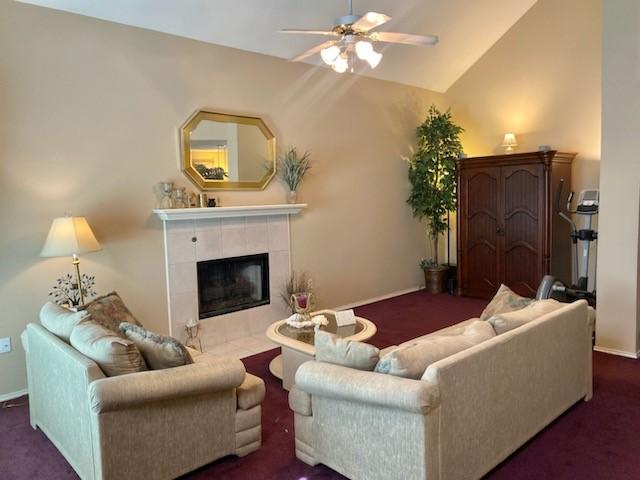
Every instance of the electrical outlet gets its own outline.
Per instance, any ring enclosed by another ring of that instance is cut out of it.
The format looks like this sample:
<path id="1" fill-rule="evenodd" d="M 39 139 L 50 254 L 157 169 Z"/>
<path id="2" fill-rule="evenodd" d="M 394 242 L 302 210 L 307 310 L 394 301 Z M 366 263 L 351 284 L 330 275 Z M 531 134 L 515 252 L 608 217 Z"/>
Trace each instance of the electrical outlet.
<path id="1" fill-rule="evenodd" d="M 5 338 L 0 338 L 0 354 L 4 353 L 8 353 L 11 352 L 11 338 L 9 337 L 3 337 Z"/>

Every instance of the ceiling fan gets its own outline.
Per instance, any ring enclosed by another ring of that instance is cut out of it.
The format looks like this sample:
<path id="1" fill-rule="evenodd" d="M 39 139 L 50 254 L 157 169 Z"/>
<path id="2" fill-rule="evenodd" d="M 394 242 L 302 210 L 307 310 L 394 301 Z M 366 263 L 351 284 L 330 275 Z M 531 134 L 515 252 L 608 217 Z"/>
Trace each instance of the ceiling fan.
<path id="1" fill-rule="evenodd" d="M 281 33 L 321 35 L 337 37 L 314 47 L 291 59 L 293 61 L 300 61 L 319 52 L 323 61 L 339 74 L 349 70 L 353 72 L 356 57 L 367 62 L 372 69 L 378 65 L 382 57 L 382 53 L 376 52 L 373 47 L 374 42 L 392 43 L 422 46 L 432 46 L 438 43 L 438 37 L 433 35 L 418 35 L 402 33 L 376 31 L 374 30 L 392 19 L 383 13 L 368 12 L 363 15 L 353 15 L 352 0 L 348 0 L 349 13 L 337 19 L 335 26 L 329 31 L 300 29 L 282 29 Z"/>

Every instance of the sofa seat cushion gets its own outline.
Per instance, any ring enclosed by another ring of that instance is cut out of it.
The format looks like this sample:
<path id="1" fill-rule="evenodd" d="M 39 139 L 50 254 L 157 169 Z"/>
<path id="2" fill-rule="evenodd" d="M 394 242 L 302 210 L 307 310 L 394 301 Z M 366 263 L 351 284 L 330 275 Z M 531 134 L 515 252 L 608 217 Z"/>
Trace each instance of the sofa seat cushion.
<path id="1" fill-rule="evenodd" d="M 347 340 L 331 333 L 320 330 L 315 332 L 315 357 L 317 361 L 326 362 L 360 370 L 372 371 L 378 362 L 379 358 L 379 349 L 374 346 L 361 342 Z"/>
<path id="2" fill-rule="evenodd" d="M 506 285 L 502 284 L 491 301 L 483 311 L 480 317 L 481 320 L 487 320 L 494 315 L 505 313 L 522 309 L 534 301 L 532 299 L 520 296 L 507 287 Z"/>
<path id="3" fill-rule="evenodd" d="M 51 302 L 47 302 L 40 311 L 40 322 L 47 330 L 66 342 L 69 343 L 71 334 L 75 326 L 89 317 L 89 313 L 85 311 L 81 311 L 75 312 Z"/>
<path id="4" fill-rule="evenodd" d="M 522 309 L 506 313 L 498 314 L 492 316 L 488 320 L 495 330 L 496 334 L 501 334 L 514 329 L 540 317 L 561 308 L 564 304 L 552 299 L 533 301 L 531 304 Z"/>
<path id="5" fill-rule="evenodd" d="M 238 408 L 245 410 L 248 410 L 262 403 L 265 397 L 266 391 L 264 381 L 260 378 L 251 374 L 246 373 L 243 383 L 236 389 L 237 401 Z"/>
<path id="6" fill-rule="evenodd" d="M 459 335 L 434 335 L 412 344 L 406 344 L 397 348 L 381 358 L 375 368 L 375 372 L 413 379 L 420 379 L 427 368 L 432 364 L 442 359 L 494 337 L 495 333 L 491 324 L 479 320 L 475 320 L 466 326 Z"/>
<path id="7" fill-rule="evenodd" d="M 142 326 L 140 322 L 135 318 L 126 306 L 118 294 L 114 291 L 102 296 L 96 298 L 83 306 L 79 307 L 80 310 L 85 310 L 91 314 L 92 320 L 111 330 L 115 335 L 124 336 L 119 329 L 120 324 L 124 322 L 140 326 Z"/>
<path id="8" fill-rule="evenodd" d="M 72 346 L 81 353 L 95 362 L 107 376 L 116 376 L 148 370 L 145 361 L 135 344 L 131 341 L 116 335 L 109 329 L 91 320 L 85 320 L 76 326 L 71 333 L 70 340 Z"/>
<path id="9" fill-rule="evenodd" d="M 120 331 L 124 333 L 125 337 L 133 342 L 141 353 L 144 358 L 147 365 L 151 370 L 157 370 L 181 366 L 193 363 L 193 360 L 183 344 L 174 338 L 156 334 L 140 326 L 124 322 L 119 327 Z"/>

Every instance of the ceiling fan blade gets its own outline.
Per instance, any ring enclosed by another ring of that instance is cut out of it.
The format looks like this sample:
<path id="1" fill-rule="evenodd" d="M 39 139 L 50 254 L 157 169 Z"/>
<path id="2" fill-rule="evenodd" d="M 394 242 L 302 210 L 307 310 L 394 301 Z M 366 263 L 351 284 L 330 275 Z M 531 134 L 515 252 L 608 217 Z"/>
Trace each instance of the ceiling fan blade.
<path id="1" fill-rule="evenodd" d="M 314 47 L 291 59 L 291 61 L 296 62 L 300 61 L 306 58 L 319 52 L 324 49 L 337 43 L 337 40 L 332 40 L 325 42 Z"/>
<path id="2" fill-rule="evenodd" d="M 334 36 L 338 36 L 339 34 L 333 31 L 312 30 L 306 29 L 281 29 L 279 33 L 298 34 L 306 34 L 317 35 Z"/>
<path id="3" fill-rule="evenodd" d="M 374 32 L 369 36 L 372 40 L 389 43 L 395 43 L 422 46 L 432 46 L 437 44 L 439 40 L 438 36 L 430 35 L 425 35 L 427 36 L 403 33 L 387 32 Z"/>
<path id="4" fill-rule="evenodd" d="M 391 17 L 381 13 L 373 12 L 367 12 L 359 19 L 353 23 L 352 28 L 357 31 L 363 32 L 367 32 L 372 29 L 377 27 L 391 20 Z"/>

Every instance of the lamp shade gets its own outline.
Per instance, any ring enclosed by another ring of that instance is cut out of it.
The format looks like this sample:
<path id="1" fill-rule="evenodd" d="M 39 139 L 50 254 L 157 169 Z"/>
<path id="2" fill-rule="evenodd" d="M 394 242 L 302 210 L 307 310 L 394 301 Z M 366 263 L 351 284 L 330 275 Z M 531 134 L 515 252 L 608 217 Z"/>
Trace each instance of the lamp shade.
<path id="1" fill-rule="evenodd" d="M 502 147 L 513 147 L 517 146 L 517 142 L 516 137 L 514 133 L 506 133 L 504 136 Z"/>
<path id="2" fill-rule="evenodd" d="M 86 220 L 84 217 L 60 217 L 54 219 L 52 223 L 46 240 L 40 256 L 45 257 L 52 257 L 67 256 L 101 250 L 101 247 Z"/>

